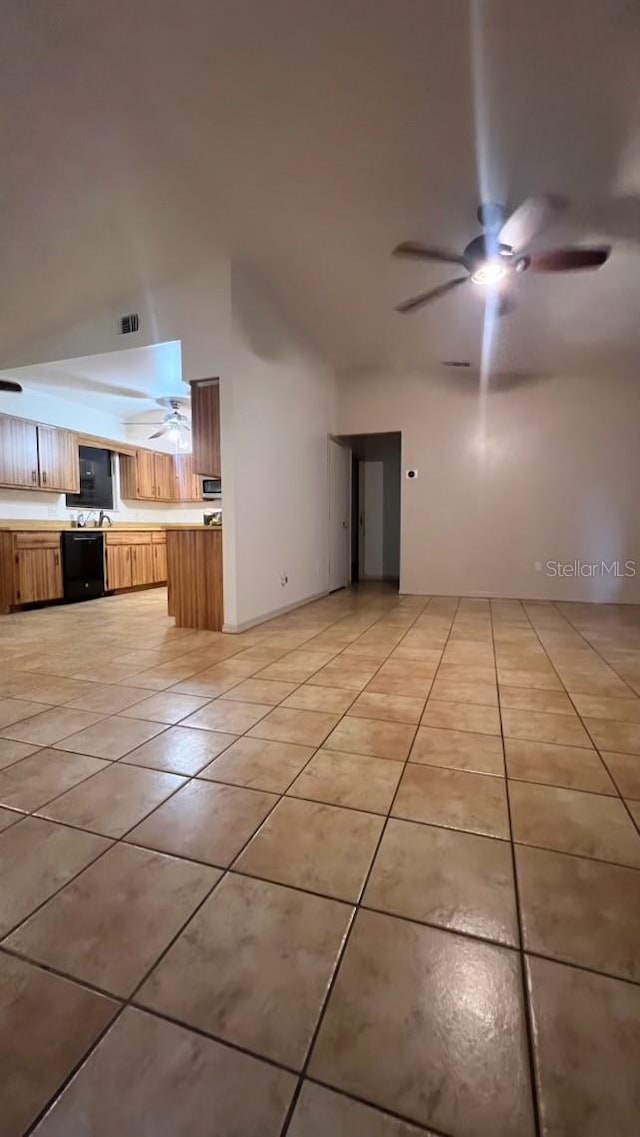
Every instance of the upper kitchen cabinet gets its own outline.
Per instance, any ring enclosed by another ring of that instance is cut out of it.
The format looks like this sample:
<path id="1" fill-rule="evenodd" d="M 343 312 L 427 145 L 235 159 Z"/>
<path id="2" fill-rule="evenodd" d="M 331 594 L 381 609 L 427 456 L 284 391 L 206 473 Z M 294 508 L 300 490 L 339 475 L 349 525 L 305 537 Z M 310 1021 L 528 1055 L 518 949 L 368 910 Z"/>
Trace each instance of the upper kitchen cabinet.
<path id="1" fill-rule="evenodd" d="M 201 484 L 200 478 L 194 473 L 192 455 L 188 454 L 172 455 L 160 452 L 140 449 L 133 455 L 120 455 L 120 472 L 121 494 L 124 499 L 172 502 L 202 501 Z"/>
<path id="2" fill-rule="evenodd" d="M 202 489 L 200 477 L 194 472 L 193 454 L 180 454 L 175 456 L 176 492 L 177 499 L 182 502 L 197 501 L 202 501 Z"/>
<path id="3" fill-rule="evenodd" d="M 157 499 L 167 501 L 173 501 L 176 497 L 176 483 L 173 456 L 169 454 L 156 452 L 155 457 L 155 477 L 156 495 Z"/>
<path id="4" fill-rule="evenodd" d="M 68 431 L 49 427 L 37 426 L 39 470 L 41 488 L 61 492 L 78 493 L 80 488 L 79 452 L 76 436 Z"/>
<path id="5" fill-rule="evenodd" d="M 4 486 L 30 488 L 39 487 L 37 429 L 34 423 L 6 416 L 0 416 L 0 484 Z"/>
<path id="6" fill-rule="evenodd" d="M 49 490 L 55 492 L 79 492 L 79 457 L 76 435 L 66 430 L 40 425 L 29 421 L 7 416 L 0 416 L 0 485 L 7 487 Z"/>
<path id="7" fill-rule="evenodd" d="M 196 380 L 191 382 L 191 416 L 194 472 L 199 475 L 209 477 L 221 477 L 220 438 L 220 414 L 219 381 L 213 378 L 212 380 Z"/>
<path id="8" fill-rule="evenodd" d="M 121 494 L 123 498 L 138 500 L 170 501 L 174 500 L 174 482 L 172 456 L 151 450 L 138 449 L 134 456 L 120 455 Z"/>

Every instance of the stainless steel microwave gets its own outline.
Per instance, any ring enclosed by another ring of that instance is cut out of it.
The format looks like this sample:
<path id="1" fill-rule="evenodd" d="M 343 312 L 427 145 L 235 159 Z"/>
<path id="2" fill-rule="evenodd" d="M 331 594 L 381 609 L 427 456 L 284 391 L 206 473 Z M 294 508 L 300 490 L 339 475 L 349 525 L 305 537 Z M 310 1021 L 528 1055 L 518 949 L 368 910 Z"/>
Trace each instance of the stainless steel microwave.
<path id="1" fill-rule="evenodd" d="M 204 500 L 220 499 L 222 495 L 221 477 L 207 477 L 202 479 L 202 496 Z"/>

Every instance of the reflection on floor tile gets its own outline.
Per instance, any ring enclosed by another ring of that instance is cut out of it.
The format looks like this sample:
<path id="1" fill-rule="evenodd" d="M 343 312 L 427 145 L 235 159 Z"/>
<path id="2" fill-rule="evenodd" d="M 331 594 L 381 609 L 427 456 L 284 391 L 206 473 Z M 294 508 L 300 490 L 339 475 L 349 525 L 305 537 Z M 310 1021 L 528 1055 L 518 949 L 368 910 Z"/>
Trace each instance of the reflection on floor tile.
<path id="1" fill-rule="evenodd" d="M 521 972 L 517 952 L 371 912 L 360 911 L 324 1017 L 309 1068 L 310 1075 L 372 1103 L 448 1133 L 476 1134 L 480 1137 L 533 1137 L 534 1130 L 529 1085 Z M 482 1091 L 489 1082 L 491 1095 Z"/>
<path id="2" fill-rule="evenodd" d="M 506 842 L 462 832 L 391 819 L 383 836 L 363 899 L 363 904 L 390 913 L 503 943 L 517 946 L 519 941 L 511 849 Z"/>
<path id="3" fill-rule="evenodd" d="M 180 1137 L 533 1137 L 531 1069 L 539 1100 L 542 1137 L 638 1137 L 640 1044 L 640 634 L 636 607 L 403 596 L 384 584 L 333 593 L 247 632 L 230 635 L 175 628 L 161 589 L 0 617 L 0 757 L 0 1045 L 0 1137 L 69 1137 L 81 1128 L 98 1137 L 124 1132 Z M 81 673 L 76 645 L 90 641 L 97 657 Z M 128 1008 L 110 1025 L 122 998 L 152 1009 Z M 522 992 L 524 950 L 530 990 Z"/>

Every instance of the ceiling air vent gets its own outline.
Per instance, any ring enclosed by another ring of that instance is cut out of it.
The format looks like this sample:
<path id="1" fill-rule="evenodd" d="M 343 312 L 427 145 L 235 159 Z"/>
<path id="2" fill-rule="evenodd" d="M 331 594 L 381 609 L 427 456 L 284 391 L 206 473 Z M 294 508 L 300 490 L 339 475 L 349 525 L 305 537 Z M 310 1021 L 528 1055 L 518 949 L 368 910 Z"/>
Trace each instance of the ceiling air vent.
<path id="1" fill-rule="evenodd" d="M 135 313 L 125 315 L 120 318 L 120 334 L 130 334 L 139 331 L 139 315 Z"/>
<path id="2" fill-rule="evenodd" d="M 447 367 L 460 368 L 470 368 L 470 362 L 466 360 L 444 360 L 443 365 Z"/>

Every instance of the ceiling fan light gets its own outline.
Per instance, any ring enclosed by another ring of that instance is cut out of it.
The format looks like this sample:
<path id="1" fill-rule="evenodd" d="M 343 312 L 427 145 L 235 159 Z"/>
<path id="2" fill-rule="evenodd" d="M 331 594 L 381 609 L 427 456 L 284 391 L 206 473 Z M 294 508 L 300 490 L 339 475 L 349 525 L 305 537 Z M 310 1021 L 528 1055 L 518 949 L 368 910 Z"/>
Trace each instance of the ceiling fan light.
<path id="1" fill-rule="evenodd" d="M 471 275 L 471 281 L 475 284 L 480 284 L 490 286 L 494 286 L 498 284 L 505 278 L 507 271 L 506 266 L 501 262 L 499 258 L 491 258 L 480 263 Z"/>

